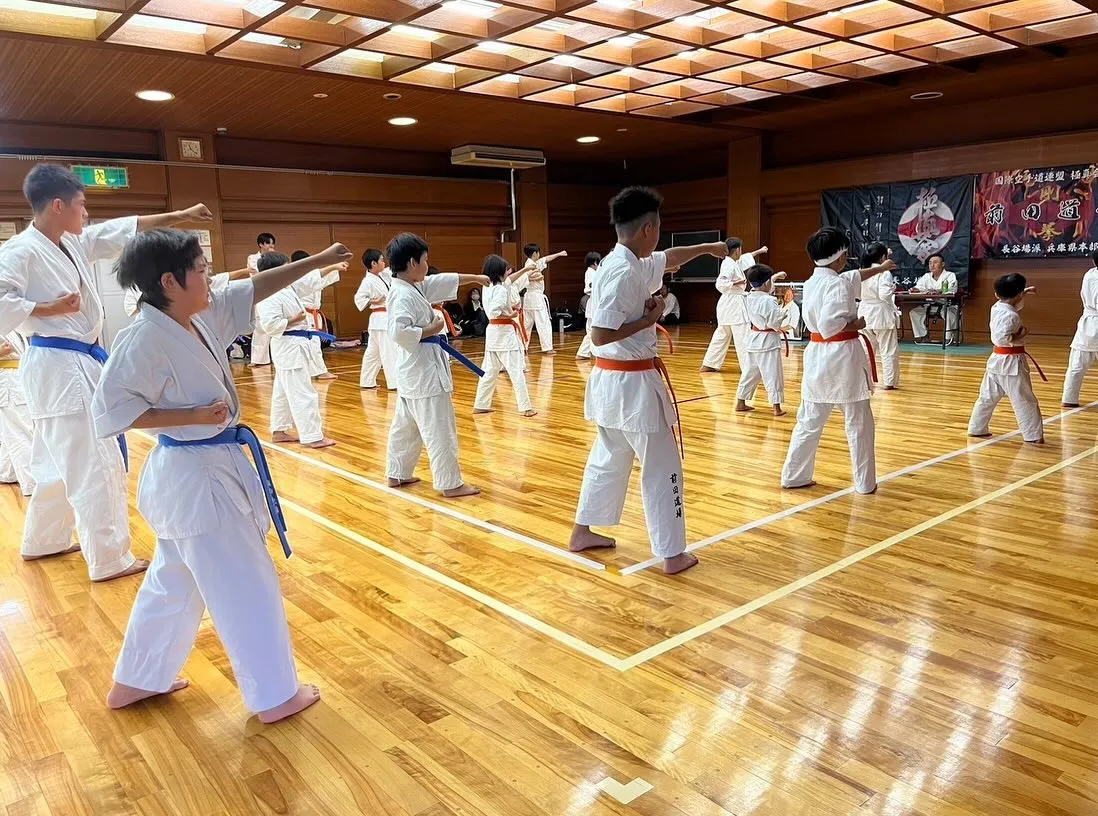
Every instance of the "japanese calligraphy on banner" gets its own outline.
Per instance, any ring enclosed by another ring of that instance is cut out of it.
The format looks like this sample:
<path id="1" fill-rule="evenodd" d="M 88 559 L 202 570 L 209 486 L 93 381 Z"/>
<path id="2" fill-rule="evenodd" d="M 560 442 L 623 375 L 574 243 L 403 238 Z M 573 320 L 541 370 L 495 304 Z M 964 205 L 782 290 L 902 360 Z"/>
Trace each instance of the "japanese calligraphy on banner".
<path id="1" fill-rule="evenodd" d="M 1035 169 L 983 174 L 977 177 L 974 218 L 975 226 L 974 258 L 1079 257 L 1098 251 L 1098 165 L 1077 166 Z"/>
<path id="2" fill-rule="evenodd" d="M 973 176 L 963 176 L 944 179 L 896 183 L 826 191 L 821 196 L 821 221 L 826 226 L 835 226 L 846 230 L 852 244 L 848 269 L 856 268 L 863 249 L 871 242 L 881 241 L 892 249 L 897 268 L 893 273 L 900 288 L 910 288 L 927 270 L 927 259 L 934 254 L 942 255 L 947 269 L 955 273 L 961 288 L 967 287 L 970 259 L 973 197 Z"/>

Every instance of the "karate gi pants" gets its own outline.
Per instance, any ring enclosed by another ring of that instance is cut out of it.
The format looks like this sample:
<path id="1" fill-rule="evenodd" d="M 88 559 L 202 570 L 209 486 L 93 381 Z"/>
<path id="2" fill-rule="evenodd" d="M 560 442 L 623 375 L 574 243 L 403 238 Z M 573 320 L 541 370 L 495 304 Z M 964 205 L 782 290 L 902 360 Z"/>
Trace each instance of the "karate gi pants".
<path id="1" fill-rule="evenodd" d="M 1078 404 L 1080 400 L 1080 393 L 1083 380 L 1088 370 L 1098 362 L 1098 352 L 1082 351 L 1072 348 L 1070 353 L 1063 391 L 1062 402 L 1069 404 Z"/>
<path id="2" fill-rule="evenodd" d="M 588 359 L 592 357 L 594 353 L 594 346 L 591 338 L 590 325 L 588 324 L 586 332 L 576 355 L 577 359 Z"/>
<path id="3" fill-rule="evenodd" d="M 926 323 L 927 306 L 917 306 L 910 311 L 910 320 L 913 333 L 916 339 L 928 337 L 928 329 Z M 942 310 L 945 316 L 947 339 L 951 341 L 957 338 L 957 332 L 959 321 L 959 311 L 957 307 L 949 307 L 943 306 Z"/>
<path id="4" fill-rule="evenodd" d="M 973 408 L 968 431 L 969 435 L 986 435 L 989 431 L 989 423 L 995 408 L 1004 396 L 1009 397 L 1024 441 L 1034 442 L 1044 438 L 1044 429 L 1039 403 L 1033 391 L 1029 371 L 1014 375 L 986 372 L 982 382 L 979 396 Z"/>
<path id="5" fill-rule="evenodd" d="M 750 334 L 750 323 L 745 324 L 719 325 L 714 332 L 702 362 L 702 366 L 718 370 L 722 368 L 726 357 L 730 342 L 734 343 L 734 347 L 741 372 L 747 368 L 747 363 L 745 356 Z"/>
<path id="6" fill-rule="evenodd" d="M 764 384 L 770 404 L 775 405 L 784 403 L 784 376 L 780 349 L 759 352 L 747 351 L 744 356 L 746 364 L 738 384 L 737 400 L 751 401 L 760 382 Z"/>
<path id="7" fill-rule="evenodd" d="M 205 609 L 209 608 L 214 628 L 223 644 L 246 706 L 257 713 L 283 704 L 297 693 L 298 681 L 288 625 L 277 574 L 256 519 L 250 514 L 242 514 L 215 484 L 213 506 L 200 511 L 217 513 L 218 532 L 179 540 L 158 538 L 153 559 L 133 604 L 123 644 L 113 675 L 119 684 L 154 692 L 166 692 L 180 673 L 192 649 Z"/>
<path id="8" fill-rule="evenodd" d="M 311 377 L 316 377 L 329 372 L 323 358 L 323 352 L 320 338 L 312 337 L 309 343 L 309 371 Z"/>
<path id="9" fill-rule="evenodd" d="M 455 419 L 451 393 L 447 392 L 430 397 L 413 399 L 398 397 L 389 436 L 387 456 L 387 478 L 405 481 L 413 478 L 416 465 L 425 445 L 435 489 L 441 491 L 459 488 L 463 482 L 457 455 L 458 443 Z"/>
<path id="10" fill-rule="evenodd" d="M 652 433 L 626 431 L 598 426 L 597 435 L 586 464 L 575 520 L 578 525 L 605 527 L 617 525 L 621 520 L 634 461 L 638 457 L 641 464 L 641 497 L 652 551 L 655 556 L 666 559 L 682 553 L 686 547 L 686 534 L 682 468 L 678 446 L 670 426 Z"/>
<path id="11" fill-rule="evenodd" d="M 360 388 L 377 388 L 377 374 L 383 370 L 388 390 L 396 389 L 394 371 L 393 352 L 387 330 L 381 329 L 374 329 L 368 331 L 368 342 L 362 364 L 360 376 Z"/>
<path id="12" fill-rule="evenodd" d="M 270 428 L 272 432 L 286 432 L 296 425 L 301 443 L 308 444 L 322 440 L 323 434 L 319 405 L 319 399 L 307 368 L 284 369 L 276 366 L 270 413 Z"/>
<path id="13" fill-rule="evenodd" d="M 270 350 L 270 336 L 256 326 L 253 331 L 251 343 L 250 363 L 253 365 L 267 365 L 271 363 Z"/>
<path id="14" fill-rule="evenodd" d="M 479 379 L 474 406 L 475 410 L 487 410 L 491 407 L 500 371 L 506 370 L 514 391 L 518 410 L 524 412 L 533 408 L 523 370 L 524 366 L 524 353 L 513 349 L 512 351 L 486 351 L 483 362 L 484 376 Z"/>
<path id="15" fill-rule="evenodd" d="M 805 486 L 813 480 L 815 461 L 821 435 L 832 410 L 837 407 L 843 412 L 853 472 L 855 492 L 865 494 L 873 492 L 877 485 L 875 463 L 875 426 L 869 399 L 854 402 L 833 404 L 802 401 L 781 476 L 782 488 Z"/>
<path id="16" fill-rule="evenodd" d="M 869 337 L 872 343 L 877 360 L 881 363 L 883 370 L 883 377 L 882 384 L 886 386 L 897 387 L 899 383 L 899 358 L 898 331 L 894 329 L 864 329 L 863 333 Z"/>
<path id="17" fill-rule="evenodd" d="M 91 580 L 105 578 L 129 568 L 136 560 L 132 554 L 128 523 L 128 500 L 124 464 L 116 437 L 97 439 L 89 408 L 77 413 L 34 420 L 31 450 L 31 475 L 37 484 L 27 507 L 21 553 L 27 556 L 44 556 L 71 547 L 74 524 Z"/>
<path id="18" fill-rule="evenodd" d="M 31 447 L 33 432 L 33 426 L 25 405 L 10 405 L 0 409 L 0 441 L 5 457 L 9 460 L 15 481 L 19 483 L 23 495 L 28 497 L 32 494 L 35 484 L 31 471 Z"/>
<path id="19" fill-rule="evenodd" d="M 537 332 L 542 352 L 552 351 L 553 347 L 553 339 L 551 317 L 548 309 L 525 309 L 528 333 L 526 339 L 526 346 L 528 350 L 535 328 Z"/>

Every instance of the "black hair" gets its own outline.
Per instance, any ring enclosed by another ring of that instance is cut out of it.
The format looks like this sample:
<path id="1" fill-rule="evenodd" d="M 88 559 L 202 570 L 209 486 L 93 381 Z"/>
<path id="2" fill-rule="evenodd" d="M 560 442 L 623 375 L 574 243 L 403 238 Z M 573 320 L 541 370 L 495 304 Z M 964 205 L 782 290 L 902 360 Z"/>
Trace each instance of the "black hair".
<path id="1" fill-rule="evenodd" d="M 375 248 L 369 248 L 362 254 L 362 263 L 368 272 L 372 265 L 384 259 L 384 257 L 381 251 Z"/>
<path id="2" fill-rule="evenodd" d="M 602 257 L 598 252 L 588 252 L 584 258 L 585 268 L 594 267 L 601 263 Z"/>
<path id="3" fill-rule="evenodd" d="M 257 245 L 268 244 L 276 244 L 276 237 L 271 233 L 267 232 L 263 232 L 258 235 L 256 239 Z"/>
<path id="4" fill-rule="evenodd" d="M 482 268 L 482 274 L 488 277 L 494 285 L 502 282 L 506 276 L 509 270 L 513 269 L 512 265 L 504 258 L 495 254 L 486 256 Z"/>
<path id="5" fill-rule="evenodd" d="M 539 245 L 535 243 L 527 243 L 523 248 L 524 255 L 528 258 L 530 258 L 535 254 L 541 254 L 541 249 Z"/>
<path id="6" fill-rule="evenodd" d="M 257 262 L 257 271 L 262 272 L 288 264 L 290 260 L 285 254 L 278 252 L 269 252 L 261 255 Z"/>
<path id="7" fill-rule="evenodd" d="M 181 287 L 186 288 L 186 276 L 203 253 L 196 233 L 172 229 L 156 229 L 136 233 L 126 245 L 113 270 L 122 290 L 137 289 L 140 293 L 139 301 L 164 311 L 170 304 L 165 294 L 161 278 L 166 273 L 171 273 Z"/>
<path id="8" fill-rule="evenodd" d="M 385 253 L 389 260 L 389 265 L 395 275 L 407 272 L 409 264 L 413 261 L 419 261 L 426 256 L 429 248 L 427 242 L 417 235 L 410 232 L 405 232 L 397 235 L 390 241 Z"/>
<path id="9" fill-rule="evenodd" d="M 290 257 L 290 261 L 294 262 L 302 260 L 306 258 L 310 257 L 310 253 L 304 250 L 297 250 L 292 253 Z"/>
<path id="10" fill-rule="evenodd" d="M 813 262 L 830 257 L 843 250 L 849 250 L 850 240 L 842 229 L 835 227 L 824 227 L 813 234 L 809 239 L 806 245 L 806 251 Z"/>
<path id="11" fill-rule="evenodd" d="M 70 169 L 57 164 L 39 163 L 26 176 L 23 185 L 23 194 L 36 214 L 41 212 L 55 200 L 61 198 L 67 205 L 86 187 Z"/>
<path id="12" fill-rule="evenodd" d="M 942 261 L 944 268 L 945 263 L 943 254 L 938 253 L 933 253 L 926 259 L 928 266 L 931 259 L 937 258 Z"/>
<path id="13" fill-rule="evenodd" d="M 729 237 L 725 242 L 729 254 L 733 253 L 737 249 L 742 248 L 743 244 L 741 239 L 737 237 Z"/>
<path id="14" fill-rule="evenodd" d="M 770 266 L 763 264 L 755 264 L 746 270 L 745 275 L 749 284 L 754 289 L 758 289 L 765 285 L 774 275 L 774 271 Z"/>
<path id="15" fill-rule="evenodd" d="M 1023 275 L 1016 273 L 1012 273 L 999 277 L 994 284 L 994 290 L 997 297 L 1002 300 L 1008 300 L 1014 298 L 1023 293 L 1027 285 L 1026 279 Z"/>
<path id="16" fill-rule="evenodd" d="M 875 241 L 867 245 L 863 251 L 860 260 L 861 268 L 865 269 L 876 265 L 884 261 L 887 256 L 888 248 L 883 242 Z"/>
<path id="17" fill-rule="evenodd" d="M 663 202 L 663 197 L 655 190 L 647 187 L 637 186 L 632 186 L 624 189 L 611 199 L 609 203 L 611 225 L 618 227 L 630 225 L 647 216 L 658 215 Z"/>

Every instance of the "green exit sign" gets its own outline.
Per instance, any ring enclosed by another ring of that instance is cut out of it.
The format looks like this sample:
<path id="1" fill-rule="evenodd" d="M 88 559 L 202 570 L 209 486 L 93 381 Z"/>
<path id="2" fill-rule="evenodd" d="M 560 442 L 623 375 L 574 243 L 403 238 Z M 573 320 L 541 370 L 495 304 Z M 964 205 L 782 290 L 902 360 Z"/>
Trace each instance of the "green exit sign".
<path id="1" fill-rule="evenodd" d="M 112 189 L 123 189 L 129 187 L 127 168 L 121 167 L 86 165 L 73 165 L 71 169 L 77 175 L 87 188 Z"/>

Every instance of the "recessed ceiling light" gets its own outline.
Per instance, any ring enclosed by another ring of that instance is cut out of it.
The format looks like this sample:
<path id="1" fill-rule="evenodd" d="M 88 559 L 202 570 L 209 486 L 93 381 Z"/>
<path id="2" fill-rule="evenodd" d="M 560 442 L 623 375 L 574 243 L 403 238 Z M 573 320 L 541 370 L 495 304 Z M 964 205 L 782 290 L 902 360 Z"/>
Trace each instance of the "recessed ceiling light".
<path id="1" fill-rule="evenodd" d="M 473 16 L 485 18 L 492 16 L 496 10 L 500 8 L 499 4 L 485 0 L 448 0 L 443 3 L 443 7 L 453 11 Z"/>
<path id="2" fill-rule="evenodd" d="M 381 63 L 385 61 L 385 55 L 375 52 L 355 48 L 351 48 L 344 53 L 353 58 L 363 61 Z"/>
<path id="3" fill-rule="evenodd" d="M 743 38 L 747 40 L 759 40 L 762 36 L 762 32 L 748 32 L 743 35 Z"/>
<path id="4" fill-rule="evenodd" d="M 205 24 L 148 15 L 136 14 L 128 21 L 135 26 L 165 30 L 183 33 L 204 35 L 208 29 Z"/>
<path id="5" fill-rule="evenodd" d="M 409 117 L 395 117 L 388 120 L 388 124 L 399 127 L 405 127 L 414 125 L 418 122 L 415 118 Z"/>
<path id="6" fill-rule="evenodd" d="M 71 7 L 50 3 L 33 2 L 33 0 L 0 0 L 0 8 L 17 11 L 21 11 L 52 16 L 61 16 L 80 19 L 95 19 L 98 13 L 95 9 L 87 8 Z"/>
<path id="7" fill-rule="evenodd" d="M 317 99 L 324 99 L 328 98 L 328 93 L 324 93 L 320 92 L 322 93 L 315 93 L 314 92 L 313 97 Z"/>
<path id="8" fill-rule="evenodd" d="M 676 56 L 681 58 L 691 60 L 699 58 L 703 54 L 703 50 L 699 49 L 689 50 L 681 52 Z"/>
<path id="9" fill-rule="evenodd" d="M 569 84 L 562 87 L 561 90 L 568 92 L 575 92 L 579 87 L 575 84 Z"/>
<path id="10" fill-rule="evenodd" d="M 276 46 L 285 46 L 289 47 L 282 37 L 255 32 L 251 32 L 243 35 L 240 40 L 260 44 Z"/>
<path id="11" fill-rule="evenodd" d="M 477 44 L 476 48 L 492 53 L 502 54 L 507 53 L 514 49 L 514 45 L 507 43 L 495 41 L 482 41 Z"/>
<path id="12" fill-rule="evenodd" d="M 154 102 L 167 102 L 175 99 L 174 94 L 166 91 L 156 90 L 143 90 L 136 93 L 137 98 L 147 101 Z"/>
<path id="13" fill-rule="evenodd" d="M 620 127 L 622 128 L 617 128 L 617 132 L 627 132 L 628 129 L 624 127 Z"/>
<path id="14" fill-rule="evenodd" d="M 578 137 L 576 141 L 582 144 L 589 144 L 598 142 L 600 138 L 596 136 L 581 136 L 583 137 Z"/>
<path id="15" fill-rule="evenodd" d="M 423 67 L 429 70 L 441 73 L 452 74 L 456 73 L 457 66 L 451 64 L 434 62 L 436 63 L 430 63 Z"/>
<path id="16" fill-rule="evenodd" d="M 638 0 L 596 0 L 597 4 L 617 9 L 627 9 L 636 5 Z"/>
<path id="17" fill-rule="evenodd" d="M 391 31 L 397 34 L 432 41 L 438 39 L 441 35 L 437 32 L 412 26 L 402 25 L 392 25 Z"/>
<path id="18" fill-rule="evenodd" d="M 573 23 L 563 20 L 547 20 L 533 26 L 536 28 L 556 32 L 562 32 L 569 31 L 572 27 Z"/>
<path id="19" fill-rule="evenodd" d="M 728 10 L 723 8 L 710 8 L 677 18 L 673 21 L 687 25 L 696 26 L 704 25 L 715 19 L 728 13 Z"/>
<path id="20" fill-rule="evenodd" d="M 631 48 L 649 38 L 645 35 L 633 33 L 626 35 L 610 38 L 609 42 L 617 46 L 625 48 Z"/>
<path id="21" fill-rule="evenodd" d="M 933 91 L 929 91 L 925 92 L 921 92 L 910 95 L 910 99 L 916 101 L 924 101 L 937 99 L 944 96 L 943 92 Z"/>
<path id="22" fill-rule="evenodd" d="M 577 66 L 580 62 L 580 58 L 570 55 L 564 54 L 566 55 L 560 55 L 554 56 L 551 60 L 552 63 L 571 67 Z"/>
<path id="23" fill-rule="evenodd" d="M 224 127 L 218 127 L 215 132 L 219 135 L 225 135 L 229 133 L 228 128 Z"/>
<path id="24" fill-rule="evenodd" d="M 513 74 L 504 74 L 498 78 L 503 81 L 514 84 L 518 84 L 521 80 L 520 76 Z"/>
<path id="25" fill-rule="evenodd" d="M 635 68 L 630 67 L 626 67 L 617 72 L 621 75 L 627 77 L 632 77 L 636 76 L 638 72 Z"/>

